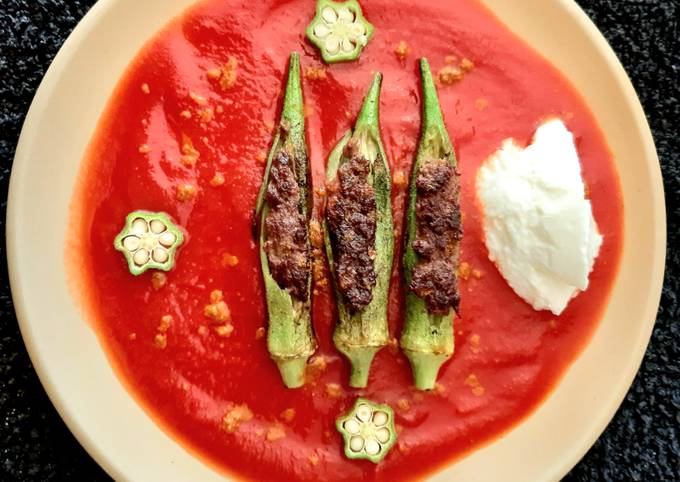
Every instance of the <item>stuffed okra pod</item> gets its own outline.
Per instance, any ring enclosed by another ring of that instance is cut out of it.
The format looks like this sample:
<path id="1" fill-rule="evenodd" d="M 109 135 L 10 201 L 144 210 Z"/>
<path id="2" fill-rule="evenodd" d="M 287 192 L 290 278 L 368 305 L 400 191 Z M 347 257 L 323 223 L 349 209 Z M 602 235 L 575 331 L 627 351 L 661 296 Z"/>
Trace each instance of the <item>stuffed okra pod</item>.
<path id="1" fill-rule="evenodd" d="M 339 318 L 333 337 L 336 346 L 349 360 L 352 366 L 350 387 L 366 387 L 371 363 L 376 353 L 388 343 L 387 303 L 393 256 L 393 224 L 391 208 L 391 179 L 387 160 L 381 139 L 379 124 L 379 100 L 382 76 L 377 74 L 366 97 L 354 129 L 344 136 L 329 156 L 327 168 L 327 199 L 325 223 L 326 250 L 336 290 Z"/>
<path id="2" fill-rule="evenodd" d="M 444 123 L 430 69 L 426 59 L 420 59 L 423 96 L 423 115 L 420 141 L 411 176 L 407 209 L 405 248 L 403 261 L 405 278 L 408 289 L 406 297 L 406 317 L 400 344 L 411 364 L 416 388 L 426 391 L 433 388 L 441 365 L 452 356 L 454 349 L 453 321 L 458 309 L 460 299 L 457 283 L 457 273 L 459 262 L 459 248 L 462 232 L 459 198 L 460 186 L 456 157 Z"/>
<path id="3" fill-rule="evenodd" d="M 308 167 L 299 58 L 296 52 L 291 57 L 281 119 L 267 162 L 263 183 L 258 197 L 255 215 L 269 319 L 267 342 L 270 355 L 277 364 L 285 385 L 290 388 L 303 386 L 306 363 L 316 348 L 311 319 L 311 255 L 308 231 L 311 198 L 309 190 Z"/>

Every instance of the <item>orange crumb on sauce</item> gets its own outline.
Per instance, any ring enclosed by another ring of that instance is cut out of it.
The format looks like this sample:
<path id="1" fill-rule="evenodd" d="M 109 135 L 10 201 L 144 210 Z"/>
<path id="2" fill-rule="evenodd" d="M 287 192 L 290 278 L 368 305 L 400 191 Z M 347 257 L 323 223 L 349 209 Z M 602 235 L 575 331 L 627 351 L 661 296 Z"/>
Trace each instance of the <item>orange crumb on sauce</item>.
<path id="1" fill-rule="evenodd" d="M 489 101 L 487 99 L 483 98 L 478 98 L 475 102 L 475 108 L 480 111 L 481 111 L 485 110 L 488 106 L 489 105 Z"/>
<path id="2" fill-rule="evenodd" d="M 468 280 L 471 274 L 471 268 L 468 262 L 461 262 L 459 266 L 457 271 L 457 275 L 464 280 Z"/>
<path id="3" fill-rule="evenodd" d="M 218 172 L 216 172 L 213 177 L 210 181 L 210 185 L 213 187 L 219 187 L 225 184 L 225 178 L 223 174 Z"/>
<path id="4" fill-rule="evenodd" d="M 409 400 L 405 399 L 399 399 L 396 403 L 397 408 L 403 411 L 409 411 L 411 407 Z"/>
<path id="5" fill-rule="evenodd" d="M 230 337 L 234 330 L 234 326 L 232 324 L 228 323 L 227 324 L 216 326 L 214 328 L 215 333 L 219 336 L 225 338 L 226 338 Z"/>
<path id="6" fill-rule="evenodd" d="M 479 381 L 476 375 L 470 374 L 465 381 L 465 385 L 471 387 L 472 393 L 476 396 L 481 396 L 485 393 L 485 389 Z"/>
<path id="7" fill-rule="evenodd" d="M 324 241 L 320 222 L 316 219 L 312 219 L 309 224 L 309 232 L 310 242 L 313 247 L 318 248 L 322 248 Z"/>
<path id="8" fill-rule="evenodd" d="M 141 85 L 141 89 L 144 94 L 150 94 L 151 90 L 150 89 L 150 85 L 149 87 L 148 83 L 144 83 Z"/>
<path id="9" fill-rule="evenodd" d="M 235 256 L 229 253 L 223 253 L 221 259 L 221 264 L 225 267 L 234 267 L 238 265 L 239 261 L 238 257 Z"/>
<path id="10" fill-rule="evenodd" d="M 139 153 L 144 154 L 151 152 L 151 147 L 146 144 L 141 144 L 138 149 Z"/>
<path id="11" fill-rule="evenodd" d="M 187 167 L 193 167 L 196 163 L 200 157 L 200 153 L 194 146 L 193 142 L 190 137 L 182 133 L 181 152 L 181 163 Z"/>
<path id="12" fill-rule="evenodd" d="M 557 320 L 553 318 L 551 319 L 550 319 L 548 323 L 550 327 L 554 329 L 555 328 L 557 327 Z"/>
<path id="13" fill-rule="evenodd" d="M 159 349 L 165 349 L 167 345 L 167 335 L 163 333 L 157 333 L 154 338 L 154 346 Z"/>
<path id="14" fill-rule="evenodd" d="M 453 55 L 448 55 L 444 57 L 444 59 L 445 63 L 450 65 L 451 64 L 455 64 L 457 61 L 457 56 Z"/>
<path id="15" fill-rule="evenodd" d="M 191 119 L 192 115 L 192 114 L 189 110 L 185 110 L 180 113 L 180 117 L 184 119 Z"/>
<path id="16" fill-rule="evenodd" d="M 206 107 L 206 108 L 199 110 L 198 113 L 200 121 L 204 123 L 210 123 L 214 118 L 214 109 L 211 107 Z"/>
<path id="17" fill-rule="evenodd" d="M 246 404 L 242 404 L 238 405 L 231 403 L 229 403 L 221 424 L 222 429 L 228 433 L 233 433 L 238 429 L 240 425 L 253 419 L 253 413 Z"/>
<path id="18" fill-rule="evenodd" d="M 463 58 L 460 63 L 460 67 L 463 72 L 468 72 L 474 69 L 475 65 L 471 60 L 467 58 Z"/>
<path id="19" fill-rule="evenodd" d="M 478 353 L 481 339 L 480 335 L 476 334 L 472 334 L 470 337 L 470 343 L 471 351 L 474 353 Z"/>
<path id="20" fill-rule="evenodd" d="M 441 395 L 445 393 L 446 391 L 446 389 L 444 385 L 436 381 L 434 391 L 437 394 Z"/>
<path id="21" fill-rule="evenodd" d="M 398 187 L 405 187 L 407 184 L 407 178 L 405 174 L 402 170 L 396 170 L 393 176 L 393 184 Z"/>
<path id="22" fill-rule="evenodd" d="M 194 102 L 198 105 L 202 106 L 207 105 L 208 101 L 209 100 L 205 97 L 200 95 L 192 91 L 189 94 L 189 96 L 193 102 Z"/>
<path id="23" fill-rule="evenodd" d="M 388 347 L 390 351 L 394 353 L 398 353 L 399 351 L 399 343 L 397 337 L 393 337 L 388 340 Z"/>
<path id="24" fill-rule="evenodd" d="M 286 434 L 284 426 L 277 422 L 270 426 L 267 432 L 266 438 L 268 442 L 273 442 L 277 441 L 286 437 Z"/>
<path id="25" fill-rule="evenodd" d="M 478 269 L 473 269 L 472 272 L 473 277 L 477 279 L 481 279 L 483 275 L 483 272 Z"/>
<path id="26" fill-rule="evenodd" d="M 166 273 L 158 272 L 159 271 L 152 273 L 151 280 L 152 287 L 154 290 L 158 290 L 165 286 L 165 285 L 167 281 L 167 276 L 164 274 Z"/>
<path id="27" fill-rule="evenodd" d="M 410 52 L 410 48 L 406 42 L 406 41 L 402 40 L 398 42 L 398 43 L 395 47 L 394 51 L 396 55 L 399 60 L 404 61 L 409 54 Z"/>
<path id="28" fill-rule="evenodd" d="M 413 394 L 413 401 L 416 403 L 420 403 L 424 401 L 424 396 L 422 392 L 418 391 Z"/>
<path id="29" fill-rule="evenodd" d="M 263 327 L 258 327 L 255 333 L 255 339 L 260 339 L 264 337 L 266 333 L 266 329 Z"/>
<path id="30" fill-rule="evenodd" d="M 238 61 L 234 56 L 229 56 L 226 63 L 221 68 L 214 68 L 207 71 L 206 76 L 211 80 L 218 81 L 219 85 L 222 90 L 227 90 L 233 87 L 236 83 L 238 76 Z"/>
<path id="31" fill-rule="evenodd" d="M 181 202 L 189 201 L 194 199 L 197 195 L 198 191 L 196 187 L 192 184 L 184 183 L 186 184 L 181 184 L 177 186 L 176 199 Z"/>
<path id="32" fill-rule="evenodd" d="M 310 375 L 317 375 L 326 370 L 327 366 L 327 361 L 323 355 L 316 355 L 309 360 L 307 368 Z"/>
<path id="33" fill-rule="evenodd" d="M 315 189 L 316 194 L 320 196 L 325 196 L 326 192 L 326 190 L 324 187 L 320 187 Z"/>
<path id="34" fill-rule="evenodd" d="M 128 335 L 128 339 L 131 341 L 135 341 L 137 338 L 137 334 L 133 332 Z"/>
<path id="35" fill-rule="evenodd" d="M 172 315 L 165 315 L 161 317 L 160 323 L 157 329 L 157 331 L 161 333 L 165 333 L 168 331 L 174 320 L 174 319 Z"/>
<path id="36" fill-rule="evenodd" d="M 197 330 L 199 334 L 199 335 L 203 336 L 207 334 L 208 332 L 208 328 L 204 325 L 200 325 Z"/>
<path id="37" fill-rule="evenodd" d="M 306 68 L 304 73 L 304 77 L 310 80 L 325 80 L 327 77 L 327 73 L 325 68 L 321 66 L 311 66 Z"/>
<path id="38" fill-rule="evenodd" d="M 294 408 L 286 408 L 280 415 L 281 419 L 289 423 L 295 418 L 296 412 Z"/>
<path id="39" fill-rule="evenodd" d="M 267 158 L 267 156 L 265 152 L 263 151 L 259 151 L 256 157 L 257 162 L 263 163 Z"/>
<path id="40" fill-rule="evenodd" d="M 342 388 L 339 384 L 335 383 L 327 383 L 325 388 L 326 392 L 327 395 L 332 398 L 339 398 L 341 397 L 343 393 L 343 389 Z"/>
<path id="41" fill-rule="evenodd" d="M 217 114 L 222 114 L 224 112 L 224 108 L 220 105 L 218 105 L 215 109 L 215 110 Z"/>
<path id="42" fill-rule="evenodd" d="M 310 464 L 310 465 L 314 466 L 318 465 L 318 464 L 320 460 L 318 455 L 314 453 L 313 453 L 308 456 L 308 460 Z"/>
<path id="43" fill-rule="evenodd" d="M 442 85 L 452 85 L 459 81 L 463 79 L 463 72 L 460 68 L 448 65 L 439 70 L 437 78 Z"/>
<path id="44" fill-rule="evenodd" d="M 223 300 L 223 293 L 219 290 L 213 290 L 210 295 L 210 301 L 212 302 L 204 307 L 204 316 L 216 323 L 223 323 L 231 319 L 230 311 L 228 305 Z"/>

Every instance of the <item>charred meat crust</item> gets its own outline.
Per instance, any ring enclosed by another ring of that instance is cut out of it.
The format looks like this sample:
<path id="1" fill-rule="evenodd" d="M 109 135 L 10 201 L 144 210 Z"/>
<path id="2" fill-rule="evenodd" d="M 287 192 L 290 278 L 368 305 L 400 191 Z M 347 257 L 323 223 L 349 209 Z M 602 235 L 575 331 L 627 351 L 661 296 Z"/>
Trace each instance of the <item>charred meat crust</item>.
<path id="1" fill-rule="evenodd" d="M 377 278 L 374 266 L 376 230 L 376 201 L 374 189 L 367 181 L 370 170 L 370 161 L 359 153 L 357 144 L 351 141 L 347 146 L 344 155 L 350 159 L 339 167 L 336 178 L 328 187 L 328 200 L 326 210 L 326 215 L 333 253 L 338 290 L 350 312 L 358 312 L 367 306 L 372 300 Z"/>
<path id="2" fill-rule="evenodd" d="M 270 272 L 275 281 L 284 289 L 288 289 L 292 296 L 300 300 L 305 300 L 308 295 L 308 283 L 311 270 L 310 255 L 306 220 L 300 211 L 300 189 L 294 173 L 294 161 L 289 154 L 284 151 L 280 151 L 272 162 L 266 196 L 266 200 L 269 207 L 265 220 L 266 234 L 265 250 L 268 260 Z"/>
<path id="3" fill-rule="evenodd" d="M 462 236 L 462 229 L 459 196 L 460 191 L 459 176 L 455 169 L 446 159 L 424 160 L 415 183 L 418 195 L 416 203 L 416 223 L 417 229 L 416 238 L 411 245 L 420 259 L 413 270 L 410 287 L 426 304 L 429 311 L 434 314 L 445 315 L 452 309 L 458 310 L 460 299 L 456 274 L 459 262 L 459 247 Z"/>

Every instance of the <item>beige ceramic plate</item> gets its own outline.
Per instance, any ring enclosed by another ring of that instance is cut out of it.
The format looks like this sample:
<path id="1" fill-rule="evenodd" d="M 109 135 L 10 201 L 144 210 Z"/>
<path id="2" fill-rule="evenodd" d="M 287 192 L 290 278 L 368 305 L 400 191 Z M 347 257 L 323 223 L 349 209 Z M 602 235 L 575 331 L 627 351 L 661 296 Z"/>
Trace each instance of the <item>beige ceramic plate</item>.
<path id="1" fill-rule="evenodd" d="M 105 103 L 126 66 L 147 39 L 194 0 L 100 0 L 65 43 L 41 85 L 29 113 L 16 154 L 9 196 L 7 239 L 12 292 L 24 340 L 38 374 L 51 399 L 72 432 L 95 459 L 116 479 L 141 481 L 198 480 L 223 480 L 221 476 L 192 456 L 160 430 L 128 394 L 114 374 L 94 334 L 78 310 L 68 290 L 63 258 L 69 202 L 81 159 Z M 528 419 L 505 436 L 435 476 L 433 480 L 493 481 L 557 481 L 578 461 L 603 430 L 623 398 L 639 366 L 653 326 L 662 284 L 665 249 L 665 209 L 659 165 L 645 116 L 626 74 L 601 35 L 572 0 L 485 0 L 505 23 L 560 68 L 583 94 L 604 131 L 620 172 L 625 204 L 625 244 L 620 274 L 603 320 L 592 340 L 545 403 Z"/>

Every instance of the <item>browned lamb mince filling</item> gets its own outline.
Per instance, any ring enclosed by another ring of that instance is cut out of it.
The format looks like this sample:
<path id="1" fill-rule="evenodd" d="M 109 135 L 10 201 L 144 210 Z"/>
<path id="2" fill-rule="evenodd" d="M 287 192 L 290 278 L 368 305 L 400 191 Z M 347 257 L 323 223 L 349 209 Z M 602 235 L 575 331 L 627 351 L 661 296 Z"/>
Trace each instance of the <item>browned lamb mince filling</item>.
<path id="1" fill-rule="evenodd" d="M 376 203 L 374 189 L 367 181 L 370 168 L 370 161 L 358 153 L 355 145 L 349 145 L 344 154 L 350 159 L 339 167 L 336 180 L 328 188 L 328 199 L 326 214 L 331 239 L 338 289 L 346 305 L 351 312 L 360 311 L 372 301 L 372 289 L 376 284 L 376 275 L 374 267 L 376 226 Z"/>
<path id="2" fill-rule="evenodd" d="M 293 159 L 285 152 L 281 151 L 274 159 L 271 166 L 266 198 L 269 208 L 265 221 L 266 233 L 265 249 L 269 264 L 269 269 L 274 279 L 283 289 L 288 289 L 292 296 L 300 300 L 306 300 L 308 292 L 308 282 L 311 268 L 306 219 L 300 212 L 299 206 L 300 200 L 300 188 L 296 180 L 294 173 Z"/>
<path id="3" fill-rule="evenodd" d="M 462 230 L 459 197 L 460 190 L 459 176 L 454 167 L 446 160 L 426 160 L 421 166 L 416 182 L 417 193 L 416 212 L 417 235 L 412 245 L 420 260 L 413 270 L 410 287 L 426 304 L 429 311 L 434 314 L 446 315 L 451 309 L 458 310 L 460 300 L 456 274 L 459 263 L 459 246 L 462 235 Z"/>

